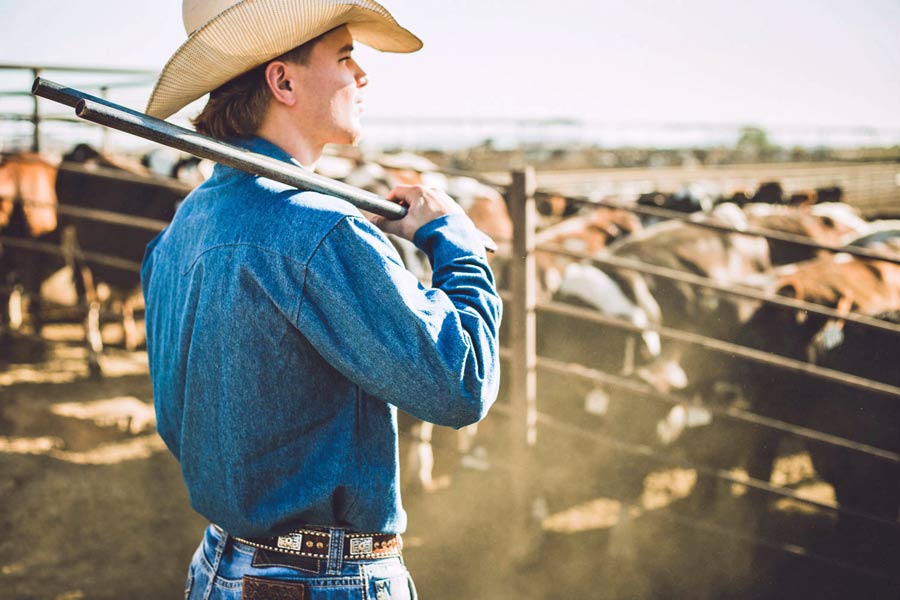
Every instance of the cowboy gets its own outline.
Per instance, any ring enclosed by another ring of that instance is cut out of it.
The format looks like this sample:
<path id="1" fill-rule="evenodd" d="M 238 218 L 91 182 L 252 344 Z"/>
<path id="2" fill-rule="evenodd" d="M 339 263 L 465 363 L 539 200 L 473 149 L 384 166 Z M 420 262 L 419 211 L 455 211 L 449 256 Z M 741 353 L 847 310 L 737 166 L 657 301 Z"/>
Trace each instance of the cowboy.
<path id="1" fill-rule="evenodd" d="M 397 408 L 429 422 L 458 428 L 482 420 L 496 397 L 499 381 L 498 330 L 501 308 L 480 233 L 446 193 L 420 187 L 396 187 L 388 198 L 409 207 L 406 217 L 396 221 L 366 216 L 343 200 L 295 189 L 218 164 L 211 178 L 186 197 L 169 227 L 148 245 L 142 271 L 150 365 L 160 434 L 180 463 L 193 508 L 211 522 L 191 562 L 187 583 L 188 598 L 309 598 L 407 598 L 416 596 L 400 552 L 406 518 L 399 494 Z M 389 52 L 415 52 L 422 43 L 373 0 L 184 0 L 183 12 L 188 38 L 163 69 L 146 112 L 164 119 L 208 92 L 211 98 L 195 122 L 197 129 L 271 158 L 312 169 L 327 143 L 352 144 L 359 138 L 362 93 L 369 80 L 352 55 L 355 41 Z M 427 254 L 433 266 L 433 288 L 424 288 L 402 264 L 385 231 L 409 239 Z"/>

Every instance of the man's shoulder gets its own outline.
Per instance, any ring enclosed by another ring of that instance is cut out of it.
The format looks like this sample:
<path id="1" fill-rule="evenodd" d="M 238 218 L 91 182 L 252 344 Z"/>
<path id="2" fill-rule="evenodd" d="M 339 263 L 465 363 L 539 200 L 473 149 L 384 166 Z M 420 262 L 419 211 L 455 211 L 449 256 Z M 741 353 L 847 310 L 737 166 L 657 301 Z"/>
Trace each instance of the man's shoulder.
<path id="1" fill-rule="evenodd" d="M 254 202 L 254 209 L 261 211 L 272 217 L 278 217 L 278 222 L 288 226 L 297 221 L 303 222 L 309 227 L 330 229 L 337 223 L 347 217 L 362 217 L 361 211 L 347 201 L 337 197 L 313 191 L 300 190 L 263 178 L 256 177 L 252 182 L 252 195 L 262 202 Z"/>

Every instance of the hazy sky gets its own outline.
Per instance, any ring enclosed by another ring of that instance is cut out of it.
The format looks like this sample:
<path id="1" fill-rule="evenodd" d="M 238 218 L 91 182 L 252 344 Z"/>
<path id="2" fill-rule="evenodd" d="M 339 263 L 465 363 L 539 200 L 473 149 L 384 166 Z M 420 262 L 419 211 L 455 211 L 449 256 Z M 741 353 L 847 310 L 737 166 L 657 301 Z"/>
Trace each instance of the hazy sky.
<path id="1" fill-rule="evenodd" d="M 367 112 L 371 115 L 551 116 L 578 117 L 610 122 L 695 122 L 900 127 L 900 0 L 760 0 L 736 3 L 719 0 L 618 1 L 577 0 L 384 0 L 399 22 L 424 39 L 425 49 L 414 55 L 383 54 L 361 47 L 356 56 L 370 76 Z M 160 68 L 184 39 L 180 0 L 81 0 L 77 2 L 0 0 L 0 62 Z M 67 75 L 55 74 L 53 78 L 68 83 Z M 142 109 L 143 97 L 130 104 Z"/>

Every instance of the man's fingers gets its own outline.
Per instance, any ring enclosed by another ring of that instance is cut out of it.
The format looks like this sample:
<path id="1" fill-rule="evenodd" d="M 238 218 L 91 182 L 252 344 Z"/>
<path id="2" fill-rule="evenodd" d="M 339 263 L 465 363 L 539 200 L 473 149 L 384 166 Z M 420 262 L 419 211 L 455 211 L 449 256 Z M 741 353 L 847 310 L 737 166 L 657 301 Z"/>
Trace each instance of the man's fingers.
<path id="1" fill-rule="evenodd" d="M 414 186 L 397 185 L 391 190 L 387 196 L 387 199 L 408 207 L 417 194 L 421 196 L 421 189 Z"/>

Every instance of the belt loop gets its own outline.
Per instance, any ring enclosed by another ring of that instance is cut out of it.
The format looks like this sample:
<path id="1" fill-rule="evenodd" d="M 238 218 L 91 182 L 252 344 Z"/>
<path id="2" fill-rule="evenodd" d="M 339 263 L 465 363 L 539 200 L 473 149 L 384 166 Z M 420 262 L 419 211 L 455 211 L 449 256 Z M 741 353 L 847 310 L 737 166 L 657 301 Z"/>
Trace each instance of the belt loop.
<path id="1" fill-rule="evenodd" d="M 215 548 L 212 566 L 213 574 L 209 581 L 208 586 L 203 596 L 204 600 L 209 599 L 213 592 L 215 582 L 218 576 L 219 566 L 229 540 L 230 536 L 227 532 L 215 525 L 210 526 L 218 531 L 220 535 Z"/>
<path id="2" fill-rule="evenodd" d="M 327 574 L 334 575 L 338 575 L 342 572 L 344 549 L 344 530 L 329 528 L 330 538 L 330 542 L 327 563 Z"/>

